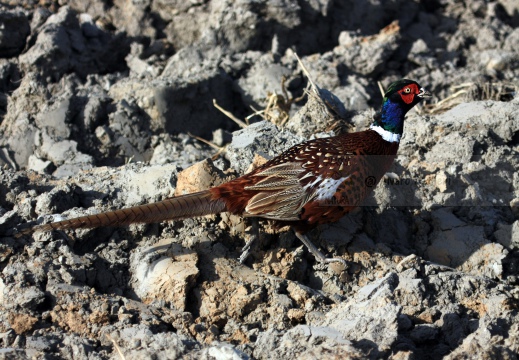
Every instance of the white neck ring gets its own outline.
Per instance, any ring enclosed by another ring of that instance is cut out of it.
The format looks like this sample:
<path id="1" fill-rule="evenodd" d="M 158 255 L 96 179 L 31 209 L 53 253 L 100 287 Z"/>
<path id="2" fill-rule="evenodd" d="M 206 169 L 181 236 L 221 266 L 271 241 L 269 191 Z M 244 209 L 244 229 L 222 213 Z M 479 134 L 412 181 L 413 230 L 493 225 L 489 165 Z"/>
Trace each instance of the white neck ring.
<path id="1" fill-rule="evenodd" d="M 401 134 L 396 134 L 386 130 L 379 126 L 371 124 L 370 129 L 378 133 L 385 141 L 393 143 L 398 142 L 399 142 L 401 138 Z"/>

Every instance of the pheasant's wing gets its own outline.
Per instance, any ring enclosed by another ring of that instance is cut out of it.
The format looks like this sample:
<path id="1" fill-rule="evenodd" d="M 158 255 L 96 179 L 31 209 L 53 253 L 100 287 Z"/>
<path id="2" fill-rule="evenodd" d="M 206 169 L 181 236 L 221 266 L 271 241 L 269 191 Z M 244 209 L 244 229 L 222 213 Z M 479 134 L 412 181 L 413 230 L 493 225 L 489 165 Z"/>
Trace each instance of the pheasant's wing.
<path id="1" fill-rule="evenodd" d="M 356 184 L 360 176 L 358 172 L 359 156 L 351 154 L 335 154 L 326 151 L 321 157 L 317 156 L 305 162 L 289 162 L 267 167 L 249 176 L 261 178 L 243 189 L 255 193 L 248 201 L 244 212 L 245 216 L 256 216 L 273 219 L 289 221 L 300 220 L 303 208 L 312 203 L 319 207 L 324 206 L 331 207 L 327 210 L 332 210 L 331 205 L 338 205 L 336 199 L 338 191 L 347 192 L 349 186 Z"/>
<path id="2" fill-rule="evenodd" d="M 248 174 L 212 189 L 214 197 L 224 199 L 230 212 L 284 221 L 306 220 L 312 222 L 320 222 L 319 217 L 325 217 L 324 221 L 337 218 L 359 205 L 376 184 L 393 160 L 398 144 L 389 146 L 380 140 L 380 136 L 374 130 L 356 133 L 346 134 L 338 137 L 315 139 L 295 146 Z"/>
<path id="3" fill-rule="evenodd" d="M 262 179 L 244 188 L 245 190 L 256 192 L 250 199 L 246 205 L 244 215 L 249 216 L 256 216 L 273 219 L 291 221 L 299 219 L 299 215 L 303 206 L 311 199 L 313 195 L 308 193 L 303 186 L 301 180 L 307 171 L 299 162 L 288 162 L 269 167 L 250 176 L 262 177 Z"/>

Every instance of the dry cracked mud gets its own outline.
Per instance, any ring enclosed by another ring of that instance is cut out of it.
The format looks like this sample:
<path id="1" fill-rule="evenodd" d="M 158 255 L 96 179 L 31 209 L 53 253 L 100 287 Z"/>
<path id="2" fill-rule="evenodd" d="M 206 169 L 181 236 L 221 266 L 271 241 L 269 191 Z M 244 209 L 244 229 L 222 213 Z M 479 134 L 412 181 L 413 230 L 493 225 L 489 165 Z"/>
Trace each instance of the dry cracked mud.
<path id="1" fill-rule="evenodd" d="M 516 1 L 333 1 L 256 1 L 218 0 L 178 1 L 25 0 L 3 2 L 0 13 L 0 358 L 43 359 L 283 359 L 294 356 L 303 359 L 517 359 L 519 348 L 519 76 L 519 6 Z M 249 234 L 249 221 L 227 214 L 156 224 L 35 234 L 16 239 L 12 229 L 30 221 L 49 221 L 52 215 L 70 217 L 150 202 L 210 187 L 235 177 L 305 139 L 328 136 L 337 131 L 364 131 L 381 100 L 380 88 L 399 78 L 412 78 L 434 93 L 433 100 L 409 113 L 395 166 L 362 207 L 337 223 L 320 227 L 309 235 L 325 253 L 346 258 L 350 266 L 318 264 L 289 230 L 275 231 L 268 222 L 260 223 L 261 239 L 243 266 L 237 259 Z M 321 92 L 321 99 L 303 93 L 308 81 L 292 52 L 296 50 Z M 213 102 L 248 124 L 242 128 L 214 106 Z"/>

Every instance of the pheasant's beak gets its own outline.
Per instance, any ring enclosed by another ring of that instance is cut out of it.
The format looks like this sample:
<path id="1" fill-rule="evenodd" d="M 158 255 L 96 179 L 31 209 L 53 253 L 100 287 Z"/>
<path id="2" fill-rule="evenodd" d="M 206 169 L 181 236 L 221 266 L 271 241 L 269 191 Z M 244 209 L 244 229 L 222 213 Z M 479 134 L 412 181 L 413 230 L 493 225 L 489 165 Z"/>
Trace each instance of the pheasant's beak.
<path id="1" fill-rule="evenodd" d="M 428 91 L 423 88 L 420 88 L 420 90 L 418 94 L 417 95 L 418 97 L 423 98 L 427 98 L 432 96 L 432 94 Z"/>

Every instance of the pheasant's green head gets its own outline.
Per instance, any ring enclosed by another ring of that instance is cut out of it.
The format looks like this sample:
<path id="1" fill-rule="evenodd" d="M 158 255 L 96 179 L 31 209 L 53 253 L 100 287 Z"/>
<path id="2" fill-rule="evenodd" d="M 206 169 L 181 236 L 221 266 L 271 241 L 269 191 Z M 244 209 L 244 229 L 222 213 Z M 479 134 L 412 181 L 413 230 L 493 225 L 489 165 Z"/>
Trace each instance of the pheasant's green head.
<path id="1" fill-rule="evenodd" d="M 399 141 L 403 131 L 404 119 L 407 112 L 413 107 L 427 97 L 432 95 L 413 80 L 402 79 L 391 83 L 385 92 L 382 107 L 380 111 L 375 117 L 374 122 L 371 128 L 380 133 L 383 138 L 388 141 Z"/>

